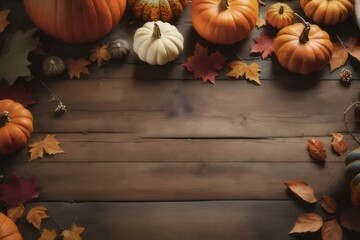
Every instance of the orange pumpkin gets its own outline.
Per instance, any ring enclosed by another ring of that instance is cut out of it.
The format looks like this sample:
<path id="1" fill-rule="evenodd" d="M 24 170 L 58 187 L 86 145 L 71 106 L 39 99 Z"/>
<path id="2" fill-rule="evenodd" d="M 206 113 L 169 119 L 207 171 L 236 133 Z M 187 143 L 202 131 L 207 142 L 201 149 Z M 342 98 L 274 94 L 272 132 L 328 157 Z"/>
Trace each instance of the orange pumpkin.
<path id="1" fill-rule="evenodd" d="M 0 153 L 5 155 L 21 149 L 27 146 L 28 140 L 33 130 L 33 119 L 32 114 L 19 103 L 15 102 L 11 100 L 6 99 L 0 101 Z"/>
<path id="2" fill-rule="evenodd" d="M 126 0 L 43 0 L 24 0 L 25 9 L 35 25 L 48 34 L 57 39 L 70 43 L 83 43 L 95 41 L 103 37 L 111 31 L 118 23 L 126 7 Z"/>
<path id="3" fill-rule="evenodd" d="M 0 240 L 22 240 L 22 237 L 17 227 L 13 221 L 5 215 L 1 213 L 0 214 Z"/>
<path id="4" fill-rule="evenodd" d="M 218 0 L 193 0 L 191 12 L 192 16 L 192 25 L 200 36 L 210 42 L 218 44 L 232 44 L 244 39 L 249 35 L 251 31 L 255 26 L 258 14 L 258 0 L 220 0 L 220 4 Z"/>
<path id="5" fill-rule="evenodd" d="M 314 24 L 310 24 L 303 19 L 303 23 L 295 23 L 280 30 L 277 35 L 273 44 L 274 52 L 276 55 L 281 66 L 285 67 L 290 71 L 295 73 L 306 74 L 321 70 L 328 64 L 331 58 L 333 49 L 333 45 L 329 37 L 328 33 L 320 29 L 320 27 Z"/>
<path id="6" fill-rule="evenodd" d="M 275 28 L 280 29 L 291 24 L 292 24 L 294 16 L 294 12 L 289 5 L 288 5 L 284 3 L 276 3 L 272 5 L 268 8 L 266 19 L 271 26 Z"/>
<path id="7" fill-rule="evenodd" d="M 315 23 L 320 24 L 333 25 L 345 21 L 354 11 L 354 0 L 300 0 L 300 5 L 304 12 L 307 17 L 312 19 Z"/>

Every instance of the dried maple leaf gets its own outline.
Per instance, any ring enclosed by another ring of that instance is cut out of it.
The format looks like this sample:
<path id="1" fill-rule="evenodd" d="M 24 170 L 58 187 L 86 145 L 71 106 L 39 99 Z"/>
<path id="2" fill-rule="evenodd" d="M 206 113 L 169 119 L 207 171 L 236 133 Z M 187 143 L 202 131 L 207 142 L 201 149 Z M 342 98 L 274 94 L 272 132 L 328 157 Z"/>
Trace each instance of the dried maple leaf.
<path id="1" fill-rule="evenodd" d="M 0 33 L 2 33 L 6 27 L 10 22 L 9 22 L 5 19 L 7 18 L 9 13 L 10 13 L 10 10 L 2 10 L 4 11 L 0 11 Z"/>
<path id="2" fill-rule="evenodd" d="M 35 206 L 37 207 L 32 207 L 29 211 L 27 215 L 26 220 L 36 228 L 40 230 L 42 221 L 43 219 L 47 219 L 49 217 L 46 213 L 47 209 L 43 206 Z"/>
<path id="3" fill-rule="evenodd" d="M 322 236 L 322 240 L 342 240 L 343 238 L 342 229 L 340 225 L 337 220 L 333 219 L 328 221 L 323 224 L 321 231 Z"/>
<path id="4" fill-rule="evenodd" d="M 0 200 L 4 201 L 9 207 L 14 207 L 27 202 L 39 196 L 39 188 L 36 183 L 35 177 L 34 176 L 28 179 L 24 179 L 20 177 L 13 171 L 12 174 L 11 179 L 9 183 L 0 184 Z"/>
<path id="5" fill-rule="evenodd" d="M 260 14 L 257 19 L 256 24 L 257 28 L 260 28 L 267 25 L 266 24 L 265 18 L 264 20 Z"/>
<path id="6" fill-rule="evenodd" d="M 255 38 L 254 39 L 255 43 L 252 47 L 250 53 L 261 53 L 262 59 L 264 59 L 272 55 L 273 51 L 274 51 L 273 46 L 274 38 L 262 33 L 261 35 Z"/>
<path id="7" fill-rule="evenodd" d="M 43 230 L 39 239 L 40 240 L 53 240 L 57 237 L 57 233 L 56 233 L 55 229 L 52 229 L 51 231 L 45 228 L 43 229 L 45 230 Z"/>
<path id="8" fill-rule="evenodd" d="M 205 84 L 208 80 L 215 85 L 215 77 L 219 75 L 217 71 L 223 69 L 223 65 L 227 58 L 218 51 L 209 55 L 208 49 L 204 47 L 198 43 L 196 43 L 194 54 L 193 56 L 188 57 L 187 62 L 182 65 L 188 70 L 194 73 L 194 78 L 201 78 Z"/>
<path id="9" fill-rule="evenodd" d="M 316 197 L 315 197 L 313 188 L 309 185 L 306 183 L 302 181 L 288 181 L 284 183 L 291 191 L 293 193 L 299 198 L 309 203 L 316 203 L 317 201 Z"/>
<path id="10" fill-rule="evenodd" d="M 55 139 L 55 135 L 48 134 L 42 141 L 35 141 L 28 146 L 31 148 L 29 151 L 31 154 L 29 162 L 38 158 L 42 158 L 43 156 L 44 150 L 47 154 L 51 155 L 55 155 L 60 153 L 64 153 L 64 152 L 59 146 L 60 142 Z"/>
<path id="11" fill-rule="evenodd" d="M 341 225 L 345 228 L 356 232 L 360 232 L 360 207 L 355 207 L 357 208 L 349 208 L 343 211 L 340 218 Z"/>
<path id="12" fill-rule="evenodd" d="M 348 58 L 348 54 L 349 55 L 347 51 L 344 47 L 340 42 L 335 42 L 337 43 L 333 43 L 333 52 L 332 56 L 330 60 L 330 72 L 332 72 L 345 64 Z"/>
<path id="13" fill-rule="evenodd" d="M 71 80 L 74 76 L 75 77 L 78 79 L 80 79 L 81 72 L 83 74 L 89 74 L 88 68 L 87 66 L 91 64 L 91 62 L 83 58 L 76 59 L 72 58 L 69 58 L 65 60 L 65 64 L 68 70 L 68 74 Z"/>
<path id="14" fill-rule="evenodd" d="M 64 230 L 61 234 L 62 237 L 63 235 L 63 240 L 80 240 L 82 239 L 80 235 L 85 229 L 84 227 L 78 227 L 78 226 L 74 224 L 71 228 L 71 230 Z"/>
<path id="15" fill-rule="evenodd" d="M 302 214 L 297 220 L 293 228 L 289 233 L 289 234 L 296 233 L 315 232 L 317 231 L 322 227 L 323 223 L 322 217 L 320 215 L 313 213 L 305 213 L 307 214 Z"/>
<path id="16" fill-rule="evenodd" d="M 18 206 L 7 209 L 7 216 L 14 222 L 15 222 L 19 219 L 22 218 L 23 214 L 24 214 L 25 208 L 24 204 L 21 204 Z"/>
<path id="17" fill-rule="evenodd" d="M 331 144 L 331 145 L 333 149 L 337 154 L 341 156 L 342 155 L 347 152 L 348 148 L 348 145 L 343 135 L 339 133 L 335 132 L 332 133 L 332 134 L 334 138 Z"/>
<path id="18" fill-rule="evenodd" d="M 96 46 L 92 49 L 91 50 L 90 60 L 93 62 L 97 61 L 97 65 L 99 68 L 102 64 L 102 61 L 109 61 L 111 58 L 109 51 L 107 49 L 108 45 L 106 44 L 102 44 L 104 45 L 99 46 L 101 45 Z"/>
<path id="19" fill-rule="evenodd" d="M 326 160 L 327 156 L 327 155 L 324 143 L 317 139 L 310 139 L 306 142 L 308 142 L 308 149 L 311 157 L 315 159 L 315 160 L 324 161 Z"/>
<path id="20" fill-rule="evenodd" d="M 261 71 L 259 65 L 255 63 L 253 63 L 248 66 L 245 62 L 238 60 L 236 61 L 231 62 L 227 65 L 233 69 L 227 73 L 226 76 L 233 77 L 237 79 L 242 76 L 245 76 L 245 78 L 251 81 L 255 81 L 258 85 L 261 85 L 259 72 Z"/>
<path id="21" fill-rule="evenodd" d="M 27 87 L 25 85 L 23 82 L 11 86 L 7 84 L 0 87 L 0 100 L 5 99 L 10 99 L 17 102 L 21 103 L 22 105 L 26 107 L 28 106 L 36 103 L 36 100 L 33 95 L 31 90 Z"/>
<path id="22" fill-rule="evenodd" d="M 347 49 L 350 55 L 357 59 L 359 62 L 360 60 L 360 46 L 350 46 L 352 47 L 348 47 Z"/>
<path id="23" fill-rule="evenodd" d="M 321 201 L 320 204 L 323 209 L 329 213 L 332 214 L 336 213 L 337 209 L 337 203 L 335 199 L 333 197 L 329 196 L 323 196 Z"/>

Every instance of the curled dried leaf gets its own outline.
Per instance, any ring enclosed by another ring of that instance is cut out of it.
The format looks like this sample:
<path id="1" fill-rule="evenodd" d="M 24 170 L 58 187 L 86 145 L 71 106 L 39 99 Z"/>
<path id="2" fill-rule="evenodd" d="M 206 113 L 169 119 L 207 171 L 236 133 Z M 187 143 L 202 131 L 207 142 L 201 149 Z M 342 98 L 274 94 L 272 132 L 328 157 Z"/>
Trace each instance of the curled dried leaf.
<path id="1" fill-rule="evenodd" d="M 317 201 L 316 197 L 315 197 L 313 188 L 309 185 L 306 183 L 302 181 L 289 181 L 285 182 L 285 184 L 291 191 L 297 197 L 309 203 L 316 203 Z"/>
<path id="2" fill-rule="evenodd" d="M 36 228 L 40 230 L 40 227 L 43 219 L 45 219 L 49 217 L 46 213 L 47 209 L 45 207 L 41 206 L 38 206 L 31 208 L 28 213 L 26 218 L 28 222 L 34 226 Z"/>
<path id="3" fill-rule="evenodd" d="M 331 214 L 332 214 L 336 213 L 337 209 L 337 203 L 335 199 L 333 197 L 329 196 L 323 196 L 321 201 L 320 204 L 323 209 L 327 212 Z"/>
<path id="4" fill-rule="evenodd" d="M 325 161 L 327 157 L 327 155 L 324 143 L 317 139 L 310 139 L 306 142 L 308 142 L 308 149 L 311 157 L 319 161 Z"/>
<path id="5" fill-rule="evenodd" d="M 348 149 L 348 145 L 344 137 L 341 133 L 333 132 L 332 134 L 334 138 L 331 144 L 331 145 L 333 149 L 337 154 L 341 156 L 342 155 L 347 152 Z"/>
<path id="6" fill-rule="evenodd" d="M 321 216 L 317 214 L 313 213 L 309 213 L 305 214 L 302 214 L 297 220 L 293 228 L 289 233 L 289 234 L 296 233 L 315 232 L 319 230 L 323 225 L 323 221 Z"/>
<path id="7" fill-rule="evenodd" d="M 333 219 L 328 221 L 323 224 L 321 232 L 322 236 L 322 240 L 342 240 L 343 238 L 342 229 L 340 225 L 337 220 Z"/>

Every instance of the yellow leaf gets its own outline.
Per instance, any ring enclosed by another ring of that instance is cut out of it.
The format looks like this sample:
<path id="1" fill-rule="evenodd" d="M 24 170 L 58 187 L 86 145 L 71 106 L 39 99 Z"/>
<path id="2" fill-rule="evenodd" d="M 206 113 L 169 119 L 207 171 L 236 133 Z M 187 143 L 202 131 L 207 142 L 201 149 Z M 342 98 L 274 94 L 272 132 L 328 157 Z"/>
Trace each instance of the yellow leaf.
<path id="1" fill-rule="evenodd" d="M 259 73 L 261 70 L 260 66 L 258 64 L 254 63 L 253 63 L 248 66 L 248 67 L 245 74 L 246 78 L 250 80 L 250 81 L 254 81 L 259 85 L 261 85 L 260 79 L 260 75 Z"/>
<path id="2" fill-rule="evenodd" d="M 28 213 L 26 218 L 28 222 L 34 226 L 36 228 L 40 230 L 40 226 L 43 218 L 44 219 L 45 219 L 49 217 L 46 213 L 47 209 L 45 207 L 41 206 L 37 206 L 32 208 L 31 208 Z"/>
<path id="3" fill-rule="evenodd" d="M 37 240 L 54 240 L 57 236 L 55 229 L 52 229 L 51 231 L 45 228 L 42 232 L 40 238 Z"/>
<path id="4" fill-rule="evenodd" d="M 232 70 L 226 74 L 226 76 L 233 77 L 237 79 L 242 76 L 244 76 L 248 67 L 246 63 L 242 61 L 237 60 L 237 61 L 230 62 L 228 65 Z"/>
<path id="5" fill-rule="evenodd" d="M 19 219 L 22 218 L 23 215 L 25 210 L 25 206 L 22 204 L 19 205 L 19 206 L 11 208 L 7 210 L 7 216 L 15 222 Z"/>
<path id="6" fill-rule="evenodd" d="M 59 146 L 60 142 L 55 139 L 55 135 L 48 134 L 43 140 L 39 141 L 35 141 L 28 146 L 31 148 L 29 151 L 31 154 L 29 162 L 38 158 L 42 158 L 43 156 L 44 150 L 47 154 L 51 155 L 55 155 L 60 153 L 64 153 L 64 152 Z"/>
<path id="7" fill-rule="evenodd" d="M 267 25 L 266 24 L 265 18 L 264 20 L 260 14 L 257 19 L 256 24 L 257 28 L 260 28 Z"/>
<path id="8" fill-rule="evenodd" d="M 102 64 L 102 61 L 109 61 L 111 58 L 109 51 L 107 49 L 108 45 L 106 44 L 101 45 L 103 46 L 97 46 L 92 49 L 91 50 L 90 60 L 93 62 L 97 61 L 97 65 L 99 68 Z"/>
<path id="9" fill-rule="evenodd" d="M 61 234 L 62 237 L 63 235 L 63 240 L 82 240 L 81 236 L 79 235 L 86 229 L 82 227 L 78 227 L 75 223 L 71 228 L 71 230 L 64 230 Z"/>
<path id="10" fill-rule="evenodd" d="M 4 11 L 0 11 L 0 33 L 2 33 L 3 32 L 5 28 L 10 22 L 9 23 L 6 19 L 10 11 L 11 10 L 2 10 Z"/>
<path id="11" fill-rule="evenodd" d="M 352 46 L 348 48 L 347 49 L 350 55 L 357 59 L 359 62 L 360 60 L 360 46 Z"/>
<path id="12" fill-rule="evenodd" d="M 330 60 L 330 72 L 332 72 L 345 64 L 348 58 L 348 53 L 347 51 L 340 42 L 335 42 L 337 43 L 333 43 L 333 52 L 332 56 Z"/>
<path id="13" fill-rule="evenodd" d="M 80 79 L 81 72 L 83 74 L 89 74 L 88 68 L 87 66 L 91 64 L 91 62 L 83 58 L 76 59 L 70 58 L 69 58 L 65 60 L 65 64 L 68 70 L 68 74 L 71 80 L 74 76 L 75 77 L 78 79 Z"/>

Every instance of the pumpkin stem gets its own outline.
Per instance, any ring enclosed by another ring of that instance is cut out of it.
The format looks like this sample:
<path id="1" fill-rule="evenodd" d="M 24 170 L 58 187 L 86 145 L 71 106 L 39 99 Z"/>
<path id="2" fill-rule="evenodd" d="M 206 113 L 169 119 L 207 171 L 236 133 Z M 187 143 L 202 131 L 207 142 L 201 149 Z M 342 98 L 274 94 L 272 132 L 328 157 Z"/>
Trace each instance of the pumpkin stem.
<path id="1" fill-rule="evenodd" d="M 283 14 L 284 12 L 284 7 L 285 6 L 281 5 L 279 10 L 279 14 Z"/>
<path id="2" fill-rule="evenodd" d="M 229 8 L 229 5 L 228 0 L 221 0 L 219 6 L 219 7 L 221 10 L 221 11 L 225 10 Z"/>
<path id="3" fill-rule="evenodd" d="M 154 27 L 152 37 L 156 39 L 160 39 L 161 37 L 161 32 L 159 27 L 157 23 L 154 23 Z"/>
<path id="4" fill-rule="evenodd" d="M 311 27 L 310 23 L 308 22 L 306 22 L 306 20 L 296 13 L 295 14 L 296 18 L 297 17 L 304 23 L 305 27 L 300 36 L 299 35 L 299 40 L 301 43 L 305 43 L 309 41 L 309 37 L 308 37 Z"/>
<path id="5" fill-rule="evenodd" d="M 10 122 L 9 113 L 8 111 L 4 111 L 0 116 L 0 127 L 4 127 L 5 126 Z"/>

